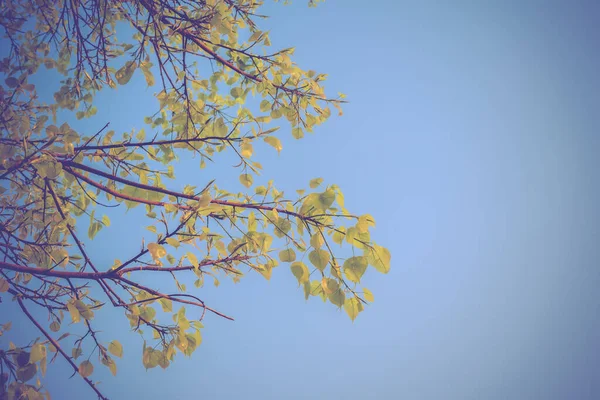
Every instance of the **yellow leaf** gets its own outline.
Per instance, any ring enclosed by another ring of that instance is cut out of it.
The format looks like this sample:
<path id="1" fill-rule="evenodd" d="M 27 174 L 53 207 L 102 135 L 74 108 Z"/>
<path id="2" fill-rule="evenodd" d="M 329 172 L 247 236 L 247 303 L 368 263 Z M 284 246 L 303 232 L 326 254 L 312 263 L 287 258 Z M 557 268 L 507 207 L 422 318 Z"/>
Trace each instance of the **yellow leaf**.
<path id="1" fill-rule="evenodd" d="M 156 243 L 149 243 L 147 246 L 149 252 L 154 260 L 157 260 L 165 256 L 167 253 L 164 247 L 163 246 Z"/>

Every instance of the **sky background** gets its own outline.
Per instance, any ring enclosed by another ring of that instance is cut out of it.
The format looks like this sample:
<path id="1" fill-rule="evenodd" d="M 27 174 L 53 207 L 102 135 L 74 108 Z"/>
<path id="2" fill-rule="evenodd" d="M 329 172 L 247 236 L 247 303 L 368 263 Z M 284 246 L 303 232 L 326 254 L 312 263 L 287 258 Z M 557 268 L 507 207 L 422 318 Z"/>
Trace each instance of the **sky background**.
<path id="1" fill-rule="evenodd" d="M 335 117 L 299 142 L 284 134 L 283 153 L 257 149 L 265 180 L 274 179 L 277 186 L 291 192 L 318 176 L 343 188 L 348 209 L 358 214 L 371 213 L 378 222 L 372 238 L 392 251 L 392 271 L 386 276 L 370 270 L 363 283 L 375 294 L 375 302 L 352 323 L 345 313 L 312 297 L 307 303 L 287 266 L 276 269 L 270 282 L 252 273 L 236 285 L 224 281 L 218 289 L 207 284 L 201 295 L 210 305 L 236 318 L 235 323 L 208 315 L 202 344 L 192 358 L 179 357 L 167 370 L 144 370 L 141 360 L 142 343 L 121 313 L 98 313 L 105 340 L 119 339 L 125 347 L 125 358 L 119 361 L 117 378 L 98 365 L 94 376 L 110 399 L 573 399 L 600 399 L 600 268 L 600 229 L 598 160 L 600 117 L 600 2 L 497 1 L 419 2 L 389 1 L 329 1 L 312 10 L 298 0 L 290 8 L 268 2 L 263 12 L 273 17 L 261 25 L 270 31 L 274 48 L 296 46 L 295 59 L 301 67 L 329 74 L 328 93 L 344 92 L 350 101 L 341 117 Z M 155 103 L 138 71 L 130 86 L 99 96 L 97 117 L 77 126 L 90 135 L 107 122 L 116 130 L 140 129 Z M 129 254 L 144 232 L 135 211 L 122 218 L 112 217 L 112 227 L 101 232 L 89 248 L 99 265 Z M 45 380 L 55 399 L 94 398 L 90 389 L 67 368 L 65 361 L 58 359 Z M 177 183 L 208 183 L 214 170 L 185 169 Z M 34 333 L 26 320 L 16 324 L 14 335 Z M 217 165 L 232 165 L 225 155 Z"/>

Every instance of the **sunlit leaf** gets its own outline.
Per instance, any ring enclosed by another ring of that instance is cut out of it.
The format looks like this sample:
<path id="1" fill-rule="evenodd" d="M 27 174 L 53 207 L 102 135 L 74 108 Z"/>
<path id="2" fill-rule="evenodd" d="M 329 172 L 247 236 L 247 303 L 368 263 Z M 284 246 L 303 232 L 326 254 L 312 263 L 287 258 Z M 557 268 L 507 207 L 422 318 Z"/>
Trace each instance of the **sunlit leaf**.
<path id="1" fill-rule="evenodd" d="M 109 352 L 115 356 L 120 357 L 122 357 L 123 353 L 123 348 L 120 342 L 114 340 L 109 344 L 108 348 Z"/>

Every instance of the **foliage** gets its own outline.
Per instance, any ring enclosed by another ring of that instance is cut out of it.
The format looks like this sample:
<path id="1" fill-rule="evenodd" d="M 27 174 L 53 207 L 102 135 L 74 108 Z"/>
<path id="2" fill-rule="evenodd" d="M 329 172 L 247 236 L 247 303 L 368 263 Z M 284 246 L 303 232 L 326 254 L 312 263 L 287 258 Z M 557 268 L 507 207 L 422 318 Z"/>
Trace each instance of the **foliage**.
<path id="1" fill-rule="evenodd" d="M 60 354 L 101 398 L 106 398 L 90 377 L 100 363 L 116 375 L 118 358 L 127 353 L 119 342 L 99 336 L 93 317 L 102 306 L 122 310 L 134 331 L 144 330 L 143 366 L 167 368 L 178 352 L 190 356 L 201 342 L 202 321 L 206 312 L 232 319 L 204 303 L 197 295 L 206 277 L 228 277 L 236 281 L 251 270 L 269 279 L 274 268 L 287 262 L 306 298 L 317 296 L 345 310 L 352 320 L 374 296 L 358 284 L 369 265 L 386 274 L 390 267 L 390 252 L 371 241 L 370 230 L 376 224 L 370 215 L 354 216 L 344 208 L 344 196 L 337 185 L 324 186 L 321 177 L 310 182 L 311 192 L 300 191 L 292 201 L 272 185 L 253 186 L 262 165 L 253 159 L 253 146 L 262 140 L 280 153 L 283 147 L 275 121 L 286 119 L 297 140 L 330 117 L 332 107 L 339 109 L 344 97 L 328 98 L 323 89 L 324 74 L 302 70 L 292 60 L 293 48 L 269 53 L 270 35 L 257 27 L 260 3 L 243 0 L 208 0 L 201 2 L 182 0 L 20 0 L 3 2 L 0 19 L 7 56 L 0 62 L 0 130 L 0 290 L 3 309 L 12 301 L 39 331 L 40 337 L 19 347 L 12 343 L 0 353 L 0 399 L 50 398 L 38 379 L 45 374 L 47 364 Z M 159 110 L 144 120 L 148 130 L 119 134 L 104 127 L 91 135 L 82 134 L 60 119 L 69 114 L 79 119 L 95 115 L 94 97 L 101 91 L 127 84 L 135 74 L 142 74 L 148 86 L 156 87 Z M 144 207 L 153 238 L 124 261 L 116 260 L 110 268 L 97 267 L 86 249 L 99 231 L 111 225 L 108 216 L 99 216 L 97 209 L 122 204 L 125 208 Z M 175 161 L 184 154 L 196 155 L 202 168 L 227 149 L 239 157 L 239 181 L 249 190 L 235 194 L 210 182 L 190 182 L 181 192 L 168 189 L 167 181 L 175 179 Z M 64 77 L 51 105 L 41 101 L 31 77 L 47 68 Z M 179 291 L 168 294 L 140 283 L 144 274 L 156 274 L 173 279 Z M 333 248 L 351 246 L 355 255 L 344 260 Z M 186 306 L 200 308 L 202 316 L 196 320 L 186 315 Z M 72 329 L 80 325 L 85 333 L 69 343 Z M 11 322 L 4 322 L 0 334 L 10 329 Z M 253 97 L 258 99 L 256 110 L 251 106 Z M 87 233 L 80 228 L 89 219 Z"/>

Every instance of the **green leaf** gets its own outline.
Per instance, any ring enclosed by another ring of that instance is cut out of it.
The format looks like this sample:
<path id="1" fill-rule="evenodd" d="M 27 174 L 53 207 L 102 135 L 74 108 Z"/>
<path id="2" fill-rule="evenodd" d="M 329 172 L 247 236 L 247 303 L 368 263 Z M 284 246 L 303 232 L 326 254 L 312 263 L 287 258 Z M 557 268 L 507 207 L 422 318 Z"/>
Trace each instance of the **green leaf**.
<path id="1" fill-rule="evenodd" d="M 115 77 L 117 81 L 120 85 L 124 85 L 128 83 L 132 76 L 137 66 L 137 63 L 133 61 L 127 61 L 126 64 L 115 73 Z"/>
<path id="2" fill-rule="evenodd" d="M 308 257 L 310 262 L 317 268 L 322 272 L 326 267 L 330 259 L 330 253 L 325 250 L 317 249 L 310 252 Z"/>
<path id="3" fill-rule="evenodd" d="M 307 267 L 304 263 L 300 262 L 293 262 L 290 268 L 293 274 L 296 278 L 298 280 L 299 284 L 303 284 L 303 283 L 308 281 L 309 279 L 310 273 Z"/>
<path id="4" fill-rule="evenodd" d="M 358 283 L 360 279 L 366 270 L 368 263 L 365 257 L 361 256 L 356 256 L 347 259 L 344 263 L 343 268 L 345 274 L 347 278 L 353 282 Z"/>
<path id="5" fill-rule="evenodd" d="M 121 358 L 123 354 L 123 348 L 119 341 L 115 340 L 111 341 L 108 347 L 109 352 L 115 356 Z"/>
<path id="6" fill-rule="evenodd" d="M 107 227 L 111 226 L 110 225 L 110 220 L 108 216 L 107 215 L 103 215 L 102 219 L 102 223 Z"/>
<path id="7" fill-rule="evenodd" d="M 94 369 L 93 365 L 90 361 L 86 360 L 79 365 L 79 366 L 78 370 L 80 375 L 84 377 L 88 377 L 92 374 Z"/>
<path id="8" fill-rule="evenodd" d="M 279 254 L 279 259 L 283 262 L 291 262 L 295 261 L 296 257 L 296 253 L 293 249 L 287 248 L 289 249 L 282 250 Z"/>
<path id="9" fill-rule="evenodd" d="M 249 174 L 245 173 L 240 175 L 239 178 L 240 183 L 246 187 L 248 188 L 252 185 L 253 181 L 253 176 Z"/>

